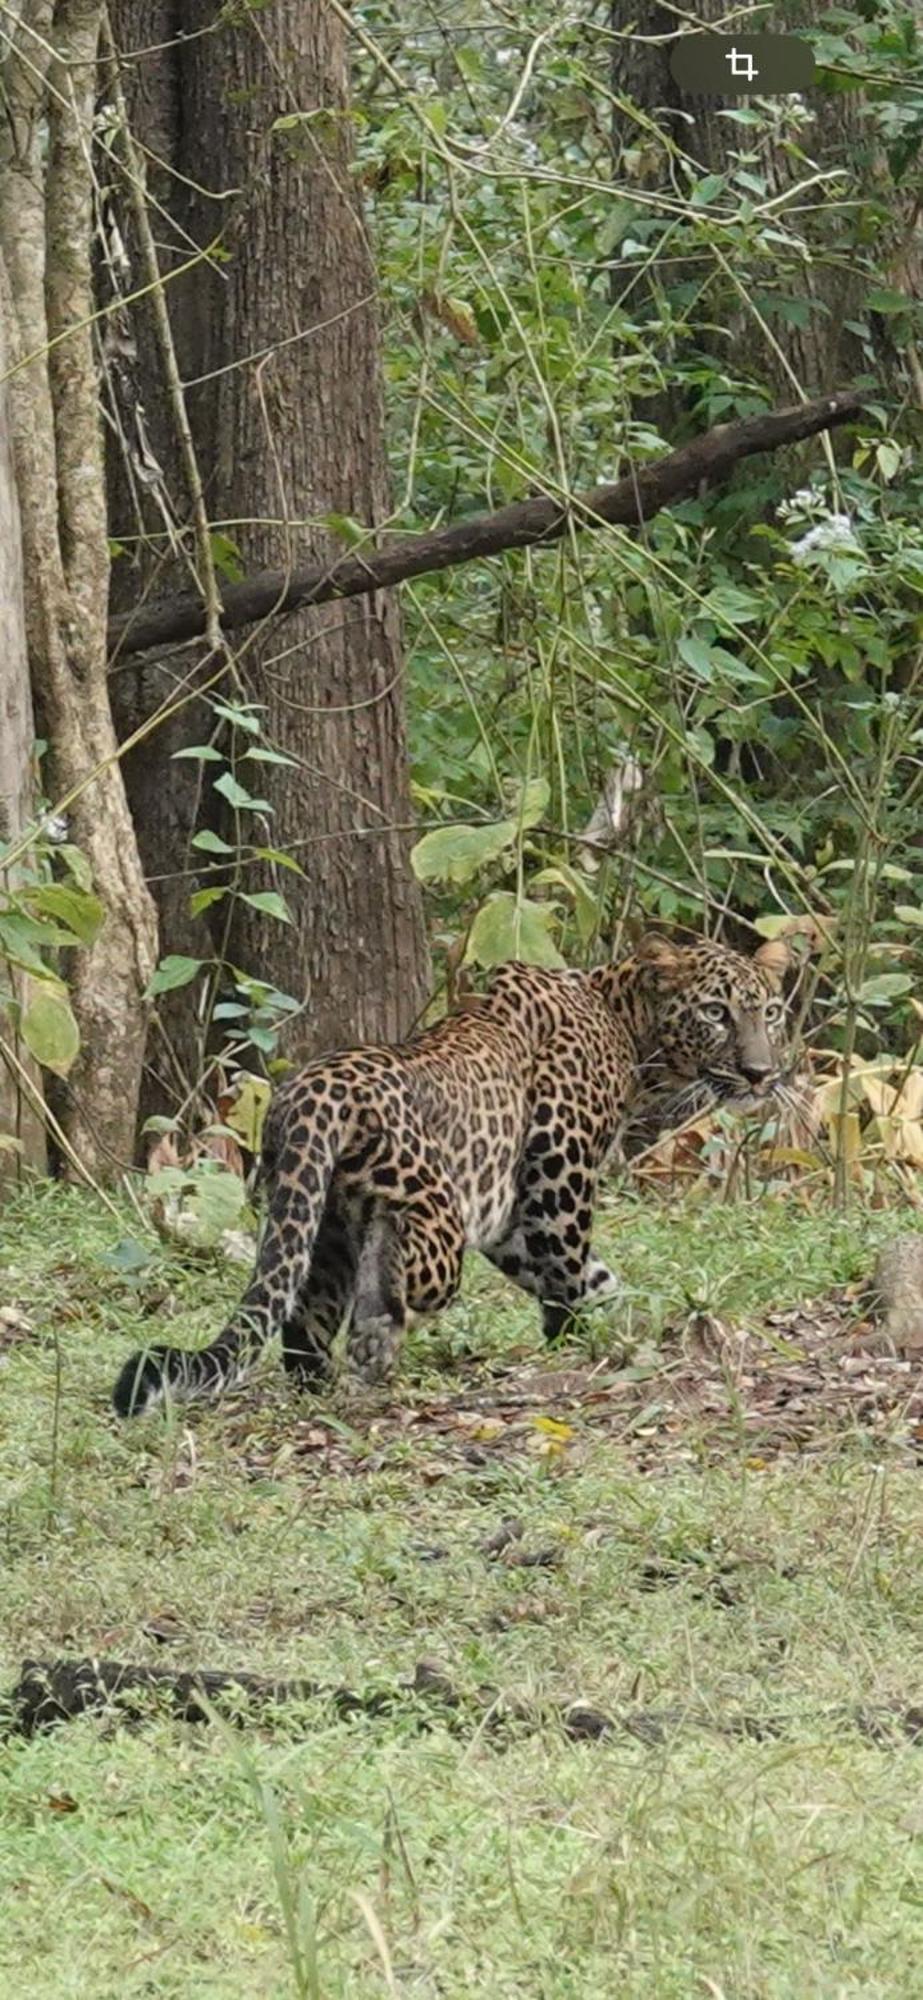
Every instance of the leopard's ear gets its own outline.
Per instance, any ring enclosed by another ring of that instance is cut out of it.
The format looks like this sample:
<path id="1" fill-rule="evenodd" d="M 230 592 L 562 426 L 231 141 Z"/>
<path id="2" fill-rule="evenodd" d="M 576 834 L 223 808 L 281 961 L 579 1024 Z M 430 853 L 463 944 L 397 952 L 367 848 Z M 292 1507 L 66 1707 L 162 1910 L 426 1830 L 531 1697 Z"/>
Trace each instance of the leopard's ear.
<path id="1" fill-rule="evenodd" d="M 777 938 L 760 945 L 753 954 L 753 962 L 768 976 L 773 987 L 777 991 L 781 990 L 786 972 L 790 969 L 793 960 L 790 948 L 783 938 Z"/>
<path id="2" fill-rule="evenodd" d="M 651 933 L 642 937 L 634 953 L 634 957 L 639 964 L 649 968 L 667 979 L 675 977 L 681 967 L 681 949 L 659 934 Z"/>

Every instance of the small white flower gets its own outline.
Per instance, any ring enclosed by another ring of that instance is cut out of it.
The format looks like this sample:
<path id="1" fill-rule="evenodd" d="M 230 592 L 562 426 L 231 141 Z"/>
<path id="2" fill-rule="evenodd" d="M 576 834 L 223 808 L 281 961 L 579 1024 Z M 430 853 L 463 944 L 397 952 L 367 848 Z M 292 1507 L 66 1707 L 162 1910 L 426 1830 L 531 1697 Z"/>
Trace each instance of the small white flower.
<path id="1" fill-rule="evenodd" d="M 809 487 L 805 487 L 796 491 L 789 499 L 778 503 L 777 512 L 781 519 L 799 518 L 812 515 L 819 511 L 826 511 L 826 501 L 823 494 Z"/>
<path id="2" fill-rule="evenodd" d="M 796 564 L 803 561 L 810 552 L 817 549 L 839 549 L 861 554 L 861 547 L 856 538 L 850 517 L 835 512 L 816 524 L 791 546 L 791 558 Z"/>

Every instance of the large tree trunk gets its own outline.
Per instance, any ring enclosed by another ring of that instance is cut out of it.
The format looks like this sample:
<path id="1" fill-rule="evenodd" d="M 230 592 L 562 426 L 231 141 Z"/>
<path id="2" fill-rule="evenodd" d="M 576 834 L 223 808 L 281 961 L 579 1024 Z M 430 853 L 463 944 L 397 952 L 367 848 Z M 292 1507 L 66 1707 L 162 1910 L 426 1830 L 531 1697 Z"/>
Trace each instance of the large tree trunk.
<path id="1" fill-rule="evenodd" d="M 11 443 L 6 378 L 9 362 L 7 323 L 9 304 L 5 271 L 0 273 L 0 844 L 15 840 L 32 817 L 34 806 L 34 731 L 25 629 L 20 522 Z M 40 1111 L 42 1078 L 11 1017 L 0 1007 L 0 1185 L 19 1178 L 25 1169 L 45 1169 L 44 1127 Z M 0 988 L 10 991 L 21 1007 L 27 1000 L 28 979 L 0 957 Z M 5 885 L 15 887 L 16 875 L 0 870 L 0 897 Z"/>
<path id="2" fill-rule="evenodd" d="M 249 571 L 333 557 L 343 548 L 324 520 L 334 514 L 379 524 L 388 514 L 373 266 L 351 165 L 345 45 L 341 24 L 321 0 L 282 0 L 198 37 L 215 12 L 210 0 L 187 0 L 184 45 L 133 63 L 125 83 L 136 136 L 183 177 L 153 184 L 175 219 L 174 268 L 188 256 L 188 238 L 209 245 L 221 231 L 221 257 L 173 280 L 167 297 L 210 518 L 227 526 Z M 307 874 L 279 879 L 294 920 L 289 927 L 238 900 L 227 937 L 224 905 L 192 922 L 185 905 L 191 882 L 156 884 L 168 948 L 202 956 L 215 951 L 308 1004 L 293 1041 L 301 1052 L 356 1038 L 393 1038 L 406 1030 L 426 995 L 426 956 L 420 899 L 408 865 L 409 804 L 399 621 L 395 600 L 382 593 L 351 605 L 308 609 L 244 638 L 239 648 L 239 688 L 262 705 L 265 740 L 295 766 L 244 765 L 273 808 L 264 843 L 295 852 Z M 151 880 L 181 870 L 198 800 L 190 766 L 167 762 L 178 741 L 201 740 L 202 724 L 183 721 L 152 740 L 127 777 Z M 149 434 L 179 521 L 188 515 L 149 326 L 140 324 L 139 383 Z M 191 655 L 124 666 L 115 682 L 124 723 L 134 722 Z M 170 9 L 147 0 L 118 0 L 114 27 L 122 49 L 168 42 Z M 187 1074 L 195 1059 L 189 996 L 180 992 L 163 1011 Z M 178 565 L 159 569 L 157 594 L 176 591 Z M 138 577 L 126 575 L 114 597 L 117 607 L 138 594 Z M 264 868 L 247 870 L 246 890 L 265 889 L 274 879 Z M 381 825 L 378 839 L 357 838 L 356 828 Z"/>
<path id="3" fill-rule="evenodd" d="M 144 884 L 121 775 L 106 683 L 107 531 L 97 383 L 91 340 L 92 294 L 90 264 L 93 212 L 90 158 L 102 0 L 25 0 L 4 67 L 6 112 L 0 169 L 0 244 L 8 278 L 15 368 L 9 387 L 24 559 L 26 627 L 33 692 L 48 742 L 53 789 L 69 811 L 73 841 L 85 852 L 107 917 L 95 945 L 74 954 L 70 993 L 81 1036 L 80 1055 L 66 1082 L 61 1116 L 66 1136 L 84 1166 L 98 1176 L 112 1176 L 132 1158 L 146 1021 L 143 994 L 156 958 L 156 917 Z"/>

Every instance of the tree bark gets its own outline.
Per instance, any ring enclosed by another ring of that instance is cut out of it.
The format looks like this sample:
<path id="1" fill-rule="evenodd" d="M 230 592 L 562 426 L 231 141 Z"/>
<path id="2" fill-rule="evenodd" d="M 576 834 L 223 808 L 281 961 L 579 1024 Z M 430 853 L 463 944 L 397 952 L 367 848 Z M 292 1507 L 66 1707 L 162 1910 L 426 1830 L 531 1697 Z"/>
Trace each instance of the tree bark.
<path id="1" fill-rule="evenodd" d="M 351 161 L 346 55 L 341 24 L 321 0 L 282 0 L 197 35 L 215 16 L 210 0 L 186 0 L 181 21 L 187 40 L 168 56 L 180 111 L 169 115 L 158 55 L 129 64 L 125 88 L 136 134 L 154 152 L 166 143 L 179 176 L 163 193 L 177 229 L 169 261 L 182 262 L 190 238 L 205 246 L 221 236 L 220 256 L 170 283 L 167 297 L 209 515 L 238 544 L 247 572 L 333 561 L 342 546 L 324 521 L 331 512 L 379 525 L 388 515 L 374 272 Z M 391 1039 L 404 1033 L 426 998 L 427 962 L 420 896 L 408 863 L 409 800 L 399 618 L 395 600 L 380 591 L 347 611 L 302 610 L 284 632 L 249 633 L 238 654 L 238 689 L 261 705 L 265 741 L 295 765 L 250 764 L 272 809 L 265 843 L 282 850 L 297 842 L 307 879 L 248 871 L 246 889 L 281 887 L 294 920 L 288 927 L 238 901 L 226 936 L 223 904 L 197 921 L 198 955 L 213 952 L 308 1003 L 288 1052 L 299 1054 L 351 1038 Z M 187 766 L 166 763 L 177 732 L 152 739 L 143 763 L 128 774 L 150 876 L 182 869 L 195 804 Z M 152 5 L 120 0 L 113 19 L 120 49 L 143 48 Z M 187 514 L 174 446 L 161 421 L 150 432 L 180 520 Z M 189 1048 L 190 995 L 171 995 L 170 1024 L 183 1060 Z M 161 678 L 168 668 L 127 669 L 117 660 L 114 674 L 138 704 L 147 698 L 143 677 Z M 148 343 L 140 354 L 141 398 L 150 413 L 162 399 Z M 170 891 L 170 949 L 197 952 Z M 356 828 L 372 818 L 383 826 L 373 870 Z M 167 824 L 175 843 L 166 869 Z M 160 582 L 177 589 L 177 568 Z"/>
<path id="2" fill-rule="evenodd" d="M 107 531 L 97 381 L 91 342 L 92 177 L 89 171 L 101 0 L 25 0 L 4 67 L 7 115 L 0 161 L 0 237 L 12 303 L 15 371 L 10 384 L 14 455 L 22 524 L 26 623 L 32 686 L 48 746 L 54 790 L 69 811 L 73 841 L 85 852 L 107 919 L 94 946 L 74 954 L 70 993 L 81 1036 L 81 1052 L 62 1090 L 61 1123 L 82 1164 L 98 1177 L 110 1177 L 132 1158 L 145 1027 L 144 991 L 156 958 L 156 919 L 142 876 L 120 769 L 106 681 Z"/>
<path id="3" fill-rule="evenodd" d="M 34 808 L 34 730 L 25 628 L 20 520 L 13 462 L 6 377 L 9 364 L 9 297 L 5 271 L 0 270 L 0 664 L 0 844 L 15 840 L 32 817 Z M 0 1006 L 0 1189 L 20 1179 L 26 1169 L 43 1171 L 46 1164 L 40 1073 L 11 1018 Z M 21 1008 L 28 1002 L 28 977 L 0 957 L 0 987 L 9 991 Z M 0 894 L 21 879 L 21 871 L 0 869 Z"/>

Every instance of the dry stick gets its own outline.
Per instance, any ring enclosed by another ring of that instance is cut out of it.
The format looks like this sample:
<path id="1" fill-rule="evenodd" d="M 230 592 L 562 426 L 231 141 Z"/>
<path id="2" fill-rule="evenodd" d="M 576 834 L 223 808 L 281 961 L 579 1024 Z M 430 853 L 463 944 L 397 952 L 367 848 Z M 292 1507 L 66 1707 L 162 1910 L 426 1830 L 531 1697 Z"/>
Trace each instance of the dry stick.
<path id="1" fill-rule="evenodd" d="M 772 451 L 851 421 L 859 415 L 863 404 L 857 392 L 847 391 L 712 429 L 660 460 L 619 480 L 564 501 L 543 494 L 417 537 L 405 537 L 364 555 L 345 554 L 334 562 L 312 564 L 287 576 L 281 571 L 265 572 L 226 589 L 220 623 L 225 632 L 272 614 L 389 588 L 410 578 L 439 571 L 474 560 L 561 539 L 570 526 L 636 526 L 706 482 L 724 480 L 739 460 L 763 451 Z M 159 607 L 126 613 L 110 621 L 109 645 L 123 657 L 196 639 L 206 632 L 206 612 L 197 597 L 182 597 Z"/>

